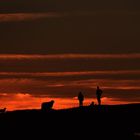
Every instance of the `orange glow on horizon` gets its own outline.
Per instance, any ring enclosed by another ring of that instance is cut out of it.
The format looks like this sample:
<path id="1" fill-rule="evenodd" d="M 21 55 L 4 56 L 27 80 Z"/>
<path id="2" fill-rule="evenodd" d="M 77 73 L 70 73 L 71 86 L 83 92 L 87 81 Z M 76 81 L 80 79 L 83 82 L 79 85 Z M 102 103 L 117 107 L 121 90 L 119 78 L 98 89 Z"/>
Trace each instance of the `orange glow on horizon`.
<path id="1" fill-rule="evenodd" d="M 8 111 L 18 110 L 31 109 L 39 109 L 41 108 L 41 104 L 42 102 L 46 102 L 52 100 L 54 100 L 55 101 L 53 109 L 63 109 L 75 107 L 78 107 L 79 103 L 78 102 L 77 97 L 71 98 L 58 98 L 40 97 L 36 97 L 32 96 L 29 94 L 23 94 L 21 93 L 9 95 L 10 94 L 3 93 L 5 94 L 1 94 L 2 96 L 0 105 L 2 109 L 3 108 L 6 107 Z M 123 101 L 119 101 L 112 98 L 103 97 L 102 100 L 102 104 L 107 104 L 111 105 L 120 104 L 127 104 L 131 102 Z M 97 102 L 95 98 L 86 98 L 84 102 L 84 104 L 85 106 L 89 105 L 93 100 L 96 105 L 97 103 Z"/>

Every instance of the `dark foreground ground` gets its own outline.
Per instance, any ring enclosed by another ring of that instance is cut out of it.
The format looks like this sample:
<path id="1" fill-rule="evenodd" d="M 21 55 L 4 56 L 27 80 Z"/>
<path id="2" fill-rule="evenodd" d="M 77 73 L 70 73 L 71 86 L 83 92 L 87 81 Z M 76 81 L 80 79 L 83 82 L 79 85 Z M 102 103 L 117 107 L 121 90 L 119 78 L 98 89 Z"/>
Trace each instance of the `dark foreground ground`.
<path id="1" fill-rule="evenodd" d="M 100 140 L 98 139 L 107 140 L 123 140 L 132 139 L 136 140 L 140 139 L 140 136 L 138 136 L 140 133 L 140 104 L 133 105 L 129 105 L 105 106 L 97 107 L 99 106 L 77 108 L 62 110 L 52 110 L 47 112 L 43 112 L 40 110 L 28 110 L 9 112 L 4 113 L 0 114 L 0 136 L 6 139 L 10 137 L 12 139 L 37 139 L 41 140 L 62 139 L 68 139 L 73 140 L 71 139 Z"/>

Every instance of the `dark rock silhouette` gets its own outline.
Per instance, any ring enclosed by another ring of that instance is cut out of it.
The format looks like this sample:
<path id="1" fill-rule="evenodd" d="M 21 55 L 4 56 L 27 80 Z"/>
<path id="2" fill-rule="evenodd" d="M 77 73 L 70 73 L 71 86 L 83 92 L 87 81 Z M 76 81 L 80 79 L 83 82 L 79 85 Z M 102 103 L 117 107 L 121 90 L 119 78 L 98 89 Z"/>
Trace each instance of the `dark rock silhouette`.
<path id="1" fill-rule="evenodd" d="M 84 96 L 82 93 L 83 92 L 79 92 L 78 96 L 79 104 L 80 107 L 83 106 Z"/>
<path id="2" fill-rule="evenodd" d="M 54 100 L 53 100 L 49 102 L 43 102 L 41 106 L 41 110 L 43 111 L 47 111 L 52 109 L 54 102 Z"/>
<path id="3" fill-rule="evenodd" d="M 97 102 L 98 100 L 98 105 L 101 105 L 101 96 L 103 92 L 99 87 L 98 85 L 97 87 L 96 92 Z"/>
<path id="4" fill-rule="evenodd" d="M 6 108 L 2 108 L 4 109 L 0 109 L 0 113 L 5 113 L 6 112 Z"/>

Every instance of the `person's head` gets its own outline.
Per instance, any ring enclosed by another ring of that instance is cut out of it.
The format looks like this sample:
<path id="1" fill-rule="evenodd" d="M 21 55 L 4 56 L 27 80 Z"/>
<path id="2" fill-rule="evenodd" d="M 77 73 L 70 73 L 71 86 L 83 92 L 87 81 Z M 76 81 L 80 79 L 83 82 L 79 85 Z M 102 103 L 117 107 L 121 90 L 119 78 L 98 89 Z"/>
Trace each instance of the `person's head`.
<path id="1" fill-rule="evenodd" d="M 97 86 L 97 89 L 99 89 L 99 86 Z"/>
<path id="2" fill-rule="evenodd" d="M 51 103 L 54 103 L 54 100 L 51 100 Z"/>

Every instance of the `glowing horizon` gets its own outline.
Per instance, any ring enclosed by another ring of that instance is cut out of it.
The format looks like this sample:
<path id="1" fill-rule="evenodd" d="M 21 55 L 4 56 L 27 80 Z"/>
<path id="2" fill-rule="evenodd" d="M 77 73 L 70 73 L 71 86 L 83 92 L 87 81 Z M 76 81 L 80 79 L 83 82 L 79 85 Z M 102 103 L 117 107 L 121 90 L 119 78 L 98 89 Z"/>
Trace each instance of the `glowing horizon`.
<path id="1" fill-rule="evenodd" d="M 34 97 L 29 94 L 24 94 L 20 93 L 9 95 L 5 93 L 1 94 L 0 95 L 4 96 L 1 99 L 1 108 L 7 108 L 7 111 L 21 110 L 32 109 L 41 109 L 41 103 L 46 102 L 53 100 L 55 101 L 53 108 L 54 109 L 66 109 L 76 107 L 80 106 L 79 105 L 79 103 L 77 97 L 69 98 L 58 98 L 40 97 Z M 102 104 L 105 105 L 118 105 L 123 104 L 138 103 L 136 102 L 123 101 L 117 100 L 112 98 L 102 97 Z M 86 106 L 90 105 L 90 104 L 93 100 L 96 105 L 97 103 L 96 98 L 86 98 L 84 101 L 84 106 Z"/>

